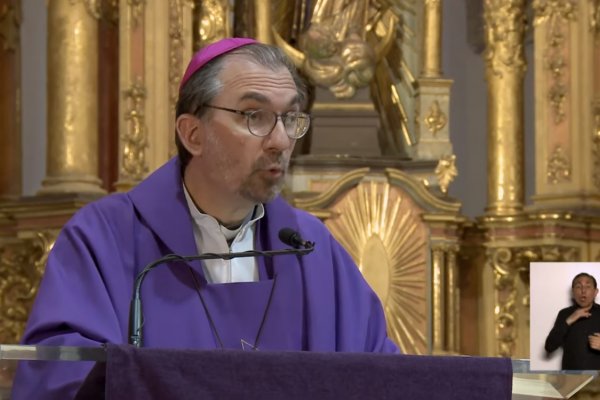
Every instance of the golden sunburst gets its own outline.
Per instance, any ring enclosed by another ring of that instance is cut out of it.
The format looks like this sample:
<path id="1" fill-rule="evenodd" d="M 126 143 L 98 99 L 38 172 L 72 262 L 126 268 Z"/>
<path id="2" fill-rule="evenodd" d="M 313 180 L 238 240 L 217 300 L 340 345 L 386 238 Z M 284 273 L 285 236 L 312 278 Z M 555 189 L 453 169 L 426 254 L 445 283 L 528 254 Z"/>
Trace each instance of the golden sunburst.
<path id="1" fill-rule="evenodd" d="M 401 348 L 405 353 L 416 354 L 428 354 L 428 346 L 427 245 L 427 229 L 419 217 L 420 208 L 396 187 L 391 188 L 388 183 L 369 182 L 359 184 L 330 209 L 339 213 L 340 217 L 328 219 L 326 223 L 332 233 L 349 252 L 358 265 L 366 279 L 382 301 L 385 310 L 389 335 Z"/>

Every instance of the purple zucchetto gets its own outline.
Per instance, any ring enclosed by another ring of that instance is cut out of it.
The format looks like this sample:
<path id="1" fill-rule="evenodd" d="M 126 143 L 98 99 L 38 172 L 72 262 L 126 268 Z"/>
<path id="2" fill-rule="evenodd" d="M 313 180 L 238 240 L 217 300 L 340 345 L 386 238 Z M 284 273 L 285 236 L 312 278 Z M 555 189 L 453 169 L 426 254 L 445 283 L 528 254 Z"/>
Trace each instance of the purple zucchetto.
<path id="1" fill-rule="evenodd" d="M 186 69 L 185 73 L 180 83 L 180 91 L 183 86 L 191 77 L 194 73 L 211 60 L 221 55 L 229 52 L 237 48 L 250 44 L 260 43 L 254 39 L 248 38 L 225 38 L 204 47 L 194 54 Z"/>

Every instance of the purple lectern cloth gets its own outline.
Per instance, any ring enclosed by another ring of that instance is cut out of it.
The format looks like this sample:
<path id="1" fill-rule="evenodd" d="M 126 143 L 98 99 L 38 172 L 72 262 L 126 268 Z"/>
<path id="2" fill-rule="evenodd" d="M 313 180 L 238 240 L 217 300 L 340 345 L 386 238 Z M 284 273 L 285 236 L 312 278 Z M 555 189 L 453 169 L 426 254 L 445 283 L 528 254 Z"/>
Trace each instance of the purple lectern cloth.
<path id="1" fill-rule="evenodd" d="M 359 352 L 395 352 L 399 351 L 387 337 L 385 321 L 381 304 L 350 257 L 318 219 L 307 213 L 291 207 L 279 198 L 265 205 L 265 217 L 258 222 L 255 236 L 257 249 L 274 250 L 287 247 L 278 239 L 278 231 L 286 226 L 299 231 L 304 239 L 316 242 L 315 252 L 303 257 L 282 256 L 271 259 L 259 258 L 260 283 L 207 285 L 200 263 L 168 263 L 151 271 L 146 277 L 141 291 L 144 319 L 144 347 L 216 349 L 217 343 L 192 278 L 192 270 L 198 277 L 211 315 L 226 347 L 241 349 L 241 338 L 252 344 L 264 314 L 266 298 L 276 274 L 276 286 L 258 346 L 261 350 L 291 350 Z M 183 192 L 179 162 L 174 158 L 128 193 L 110 195 L 83 208 L 63 228 L 49 256 L 46 268 L 22 343 L 50 345 L 97 346 L 103 343 L 128 343 L 129 306 L 135 277 L 149 263 L 169 253 L 184 255 L 197 254 L 190 215 Z M 92 367 L 63 363 L 23 362 L 19 364 L 13 388 L 13 399 L 70 399 Z"/>
<path id="2" fill-rule="evenodd" d="M 417 356 L 364 353 L 255 352 L 233 350 L 215 351 L 148 349 L 137 349 L 131 346 L 110 346 L 108 350 L 107 368 L 106 399 L 113 400 L 157 399 L 220 399 L 258 399 L 312 399 L 350 400 L 379 399 L 442 400 L 511 400 L 512 368 L 510 359 L 469 357 Z"/>

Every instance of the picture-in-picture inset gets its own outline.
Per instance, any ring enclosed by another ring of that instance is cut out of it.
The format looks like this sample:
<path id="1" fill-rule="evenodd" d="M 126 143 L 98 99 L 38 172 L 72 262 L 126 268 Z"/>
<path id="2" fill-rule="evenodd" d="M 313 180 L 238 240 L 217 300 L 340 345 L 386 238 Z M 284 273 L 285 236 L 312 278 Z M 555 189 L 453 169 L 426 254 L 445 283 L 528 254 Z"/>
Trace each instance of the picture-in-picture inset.
<path id="1" fill-rule="evenodd" d="M 535 262 L 530 264 L 530 370 L 546 371 L 551 370 L 600 370 L 600 308 L 598 296 L 598 279 L 600 279 L 600 263 L 586 262 Z"/>

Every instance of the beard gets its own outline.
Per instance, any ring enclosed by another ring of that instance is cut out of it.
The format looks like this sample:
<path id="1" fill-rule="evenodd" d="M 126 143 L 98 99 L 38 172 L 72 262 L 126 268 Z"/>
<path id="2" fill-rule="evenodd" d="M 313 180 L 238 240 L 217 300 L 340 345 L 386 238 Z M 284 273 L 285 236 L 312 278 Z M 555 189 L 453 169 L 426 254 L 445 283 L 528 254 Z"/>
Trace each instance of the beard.
<path id="1" fill-rule="evenodd" d="M 264 155 L 255 162 L 250 173 L 242 182 L 239 189 L 239 194 L 243 197 L 254 202 L 266 203 L 274 199 L 281 191 L 285 183 L 285 177 L 289 163 L 289 158 L 280 153 L 278 154 Z M 280 171 L 276 174 L 272 173 L 273 169 Z"/>
<path id="2" fill-rule="evenodd" d="M 283 188 L 293 146 L 287 151 L 276 151 L 272 150 L 261 155 L 252 165 L 248 173 L 240 177 L 243 167 L 237 158 L 229 152 L 221 137 L 212 131 L 207 138 L 207 154 L 211 154 L 210 158 L 212 166 L 211 170 L 215 172 L 214 179 L 231 186 L 236 194 L 242 198 L 253 203 L 265 203 L 271 201 L 280 193 Z"/>

